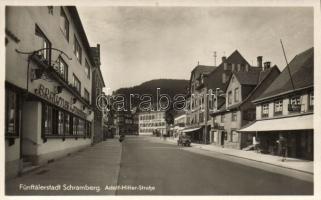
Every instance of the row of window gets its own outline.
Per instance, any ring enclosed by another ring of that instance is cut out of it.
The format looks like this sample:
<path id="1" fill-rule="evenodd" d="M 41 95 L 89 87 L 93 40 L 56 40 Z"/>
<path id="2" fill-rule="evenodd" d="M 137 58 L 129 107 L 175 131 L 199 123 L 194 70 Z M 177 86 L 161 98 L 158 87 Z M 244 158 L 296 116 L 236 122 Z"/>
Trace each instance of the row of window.
<path id="1" fill-rule="evenodd" d="M 139 116 L 139 119 L 142 120 L 147 120 L 162 119 L 164 117 L 164 113 L 154 113 L 156 114 L 143 115 Z"/>
<path id="2" fill-rule="evenodd" d="M 139 132 L 142 133 L 152 133 L 156 131 L 160 133 L 165 133 L 165 130 L 163 129 L 158 130 L 152 129 L 139 129 Z"/>
<path id="3" fill-rule="evenodd" d="M 165 126 L 165 122 L 157 122 L 153 123 L 144 123 L 140 124 L 140 127 L 150 127 L 161 126 Z"/>
<path id="4" fill-rule="evenodd" d="M 65 12 L 63 8 L 61 6 L 60 11 L 60 27 L 61 29 L 63 34 L 69 43 L 69 25 L 70 27 L 69 21 Z M 78 40 L 74 34 L 74 41 L 73 50 L 76 57 L 80 64 L 82 63 L 82 49 L 80 44 Z M 89 80 L 90 78 L 90 68 L 88 63 L 86 59 L 85 60 L 85 72 L 88 78 Z"/>
<path id="5" fill-rule="evenodd" d="M 91 137 L 91 123 L 76 116 L 70 113 L 44 103 L 43 104 L 42 120 L 43 134 L 46 136 L 82 136 Z M 5 131 L 6 137 L 19 137 L 19 96 L 14 90 L 10 89 L 6 89 L 5 98 Z"/>
<path id="6" fill-rule="evenodd" d="M 42 118 L 42 127 L 43 127 L 42 131 L 44 136 L 64 136 L 85 137 L 91 137 L 91 123 L 70 113 L 53 106 L 43 103 Z"/>
<path id="7" fill-rule="evenodd" d="M 50 50 L 52 45 L 48 38 L 45 35 L 36 24 L 36 36 L 40 39 L 37 41 L 40 41 L 42 50 L 38 52 L 38 55 L 42 57 L 43 59 L 49 63 L 51 63 L 51 54 Z M 68 82 L 68 67 L 67 63 L 63 60 L 61 56 L 59 56 L 57 60 L 53 63 L 53 67 L 56 71 L 64 80 Z M 60 28 L 62 32 L 69 43 L 69 22 L 67 17 L 62 7 L 61 6 L 60 13 Z M 78 61 L 82 64 L 82 49 L 78 40 L 74 34 L 74 40 L 73 51 Z M 79 80 L 74 74 L 73 79 L 73 85 L 80 94 L 81 92 L 81 85 Z M 90 67 L 88 62 L 85 58 L 85 66 L 84 70 L 86 75 L 89 80 L 90 78 Z M 86 91 L 85 93 L 85 99 L 86 97 Z"/>
<path id="8" fill-rule="evenodd" d="M 39 37 L 41 42 L 42 42 L 42 47 L 41 45 L 42 50 L 38 52 L 38 55 L 45 61 L 49 62 L 51 58 L 50 50 L 51 46 L 51 44 L 47 37 L 44 34 L 36 24 L 36 30 L 35 32 L 37 37 Z M 61 56 L 59 56 L 57 60 L 53 63 L 52 64 L 53 68 L 60 77 L 67 82 L 68 82 L 68 66 L 67 64 Z M 72 80 L 72 84 L 76 91 L 80 94 L 81 94 L 81 83 L 77 76 L 73 73 Z M 89 103 L 89 96 L 90 96 L 88 91 L 85 87 L 84 90 L 84 97 Z M 89 69 L 90 69 L 88 64 L 86 60 L 86 71 L 88 77 L 89 75 Z"/>
<path id="9" fill-rule="evenodd" d="M 301 96 L 294 96 L 296 97 L 291 97 L 289 100 L 288 111 L 291 113 L 301 112 L 301 106 L 303 106 L 301 99 Z M 274 108 L 274 116 L 282 115 L 283 113 L 283 100 L 281 99 L 282 100 L 277 100 L 273 102 Z M 309 111 L 313 110 L 314 102 L 314 94 L 312 91 L 308 96 L 308 111 Z M 269 105 L 268 103 L 262 105 L 262 112 L 261 114 L 262 118 L 266 118 L 269 117 Z"/>

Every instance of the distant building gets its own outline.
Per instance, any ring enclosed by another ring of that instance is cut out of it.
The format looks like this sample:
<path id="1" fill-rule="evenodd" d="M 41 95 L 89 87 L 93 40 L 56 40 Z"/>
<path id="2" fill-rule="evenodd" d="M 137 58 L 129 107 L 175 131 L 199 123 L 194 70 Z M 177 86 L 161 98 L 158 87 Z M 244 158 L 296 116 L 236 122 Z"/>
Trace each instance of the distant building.
<path id="1" fill-rule="evenodd" d="M 161 136 L 166 134 L 167 127 L 165 119 L 165 112 L 163 111 L 147 111 L 145 112 L 140 112 L 138 116 L 139 116 L 139 135 L 152 135 L 153 133 L 156 134 L 161 135 Z"/>
<path id="2" fill-rule="evenodd" d="M 174 123 L 172 129 L 172 135 L 170 136 L 174 136 L 172 137 L 177 138 L 179 134 L 181 134 L 183 129 L 186 127 L 186 120 L 187 122 L 186 114 L 184 113 L 178 113 L 174 118 Z"/>
<path id="3" fill-rule="evenodd" d="M 135 114 L 130 111 L 115 111 L 114 118 L 114 124 L 116 128 L 116 135 L 135 135 L 137 134 L 138 126 L 137 128 L 134 122 L 135 122 Z"/>
<path id="4" fill-rule="evenodd" d="M 263 70 L 258 70 L 250 72 L 238 71 L 234 71 L 227 83 L 228 83 L 225 94 L 226 100 L 220 107 L 211 114 L 214 126 L 212 127 L 213 137 L 213 144 L 224 146 L 224 147 L 240 149 L 252 145 L 253 134 L 239 133 L 238 131 L 241 127 L 246 125 L 251 122 L 255 121 L 255 104 L 250 102 L 255 98 L 264 92 L 264 91 L 280 73 L 280 72 L 276 65 L 270 68 L 270 62 L 266 62 Z"/>
<path id="5" fill-rule="evenodd" d="M 280 155 L 281 151 L 280 141 L 281 135 L 286 142 L 287 156 L 292 157 L 313 160 L 313 134 L 314 90 L 314 54 L 313 47 L 295 56 L 289 64 L 272 84 L 259 96 L 253 101 L 256 105 L 256 122 L 240 130 L 241 133 L 252 133 L 256 135 L 264 152 L 275 155 Z M 290 75 L 291 73 L 292 81 Z"/>
<path id="6" fill-rule="evenodd" d="M 27 170 L 36 165 L 41 165 L 90 145 L 92 141 L 92 126 L 94 115 L 92 108 L 92 81 L 91 72 L 95 66 L 87 38 L 76 8 L 72 6 L 65 7 L 45 6 L 34 7 L 30 6 L 23 7 L 7 6 L 6 11 L 5 38 L 6 42 L 5 109 L 5 149 L 6 177 L 11 177 Z"/>

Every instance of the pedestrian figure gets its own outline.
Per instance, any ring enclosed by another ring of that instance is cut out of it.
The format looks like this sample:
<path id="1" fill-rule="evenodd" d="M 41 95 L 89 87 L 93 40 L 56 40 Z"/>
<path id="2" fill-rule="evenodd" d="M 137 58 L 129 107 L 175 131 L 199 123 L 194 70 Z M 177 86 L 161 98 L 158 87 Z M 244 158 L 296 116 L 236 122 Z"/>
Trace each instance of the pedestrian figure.
<path id="1" fill-rule="evenodd" d="M 257 141 L 255 136 L 253 136 L 252 140 L 253 138 L 253 146 L 255 151 L 258 151 L 257 145 L 258 145 Z"/>
<path id="2" fill-rule="evenodd" d="M 279 145 L 281 151 L 282 161 L 283 163 L 286 159 L 287 155 L 287 142 L 285 137 L 281 135 L 279 138 L 279 140 L 277 141 L 279 144 Z"/>
<path id="3" fill-rule="evenodd" d="M 122 142 L 123 141 L 125 136 L 123 135 L 121 135 L 119 139 L 119 142 Z"/>

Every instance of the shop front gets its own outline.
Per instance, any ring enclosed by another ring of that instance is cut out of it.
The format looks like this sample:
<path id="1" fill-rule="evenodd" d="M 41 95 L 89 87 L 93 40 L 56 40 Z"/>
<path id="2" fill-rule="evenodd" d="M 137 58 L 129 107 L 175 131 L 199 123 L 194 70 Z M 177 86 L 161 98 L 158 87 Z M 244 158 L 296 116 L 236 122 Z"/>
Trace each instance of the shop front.
<path id="1" fill-rule="evenodd" d="M 282 144 L 281 140 L 283 139 L 286 151 L 286 156 L 289 157 L 302 159 L 313 160 L 313 140 L 314 136 L 313 125 L 313 115 L 311 114 L 309 115 L 305 115 L 290 117 L 276 119 L 264 120 L 257 121 L 251 125 L 238 131 L 238 132 L 251 134 L 256 137 L 260 149 L 262 153 L 281 156 L 282 152 Z"/>
<path id="2" fill-rule="evenodd" d="M 204 135 L 205 127 L 206 126 L 202 126 L 192 127 L 186 128 L 182 130 L 182 133 L 191 137 L 192 142 L 195 143 L 203 144 L 205 140 L 204 141 L 204 137 L 206 134 L 206 141 L 209 141 L 210 139 L 210 125 L 208 125 L 208 132 L 205 134 Z"/>
<path id="3" fill-rule="evenodd" d="M 46 80 L 40 79 L 29 84 L 29 92 L 6 82 L 6 97 L 5 116 L 6 124 L 5 128 L 6 136 L 6 177 L 12 177 L 19 173 L 23 172 L 29 167 L 45 164 L 59 158 L 79 150 L 91 144 L 92 138 L 92 126 L 93 114 L 88 105 L 65 89 L 58 91 L 56 83 Z"/>

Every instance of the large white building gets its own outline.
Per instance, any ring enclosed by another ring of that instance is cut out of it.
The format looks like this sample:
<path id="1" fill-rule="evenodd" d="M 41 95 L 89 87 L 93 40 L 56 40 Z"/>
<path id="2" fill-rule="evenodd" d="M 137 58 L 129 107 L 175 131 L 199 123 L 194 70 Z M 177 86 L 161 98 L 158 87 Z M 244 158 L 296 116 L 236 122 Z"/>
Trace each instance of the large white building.
<path id="1" fill-rule="evenodd" d="M 166 134 L 166 129 L 165 112 L 163 111 L 149 111 L 145 112 L 140 112 L 139 115 L 139 128 L 138 126 L 139 131 L 139 135 L 151 135 L 156 132 L 162 135 Z"/>

